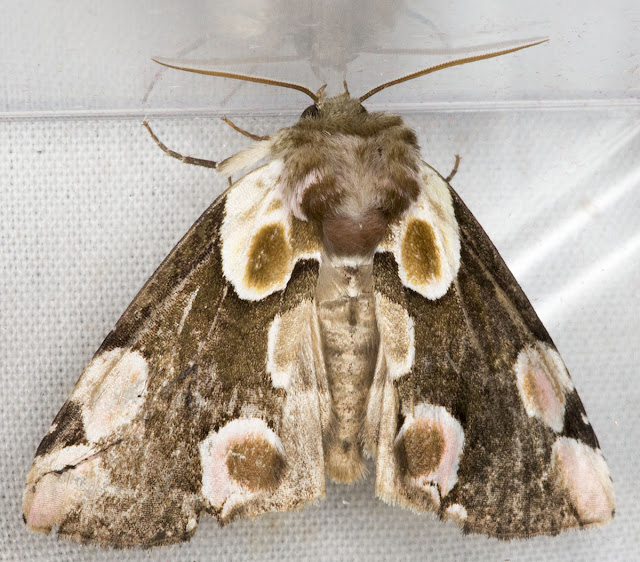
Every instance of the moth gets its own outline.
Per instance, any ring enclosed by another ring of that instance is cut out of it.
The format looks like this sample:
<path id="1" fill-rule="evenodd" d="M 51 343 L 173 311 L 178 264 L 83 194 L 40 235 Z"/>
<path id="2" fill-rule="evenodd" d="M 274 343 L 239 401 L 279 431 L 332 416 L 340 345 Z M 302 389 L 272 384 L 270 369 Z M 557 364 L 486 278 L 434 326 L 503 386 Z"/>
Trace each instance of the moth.
<path id="1" fill-rule="evenodd" d="M 507 539 L 556 534 L 564 530 L 606 524 L 615 514 L 614 490 L 608 469 L 575 387 L 547 331 L 482 228 L 446 180 L 421 159 L 416 135 L 397 114 L 369 113 L 361 103 L 383 88 L 445 68 L 507 54 L 534 44 L 452 61 L 384 84 L 357 98 L 346 91 L 332 98 L 296 84 L 214 71 L 192 71 L 297 89 L 314 100 L 297 122 L 212 167 L 230 177 L 266 158 L 268 162 L 235 182 L 209 207 L 152 276 L 99 348 L 37 450 L 23 496 L 24 520 L 30 529 L 47 533 L 56 525 L 58 536 L 117 547 L 166 545 L 191 538 L 204 511 L 224 524 L 243 516 L 294 509 L 325 495 L 325 477 L 348 484 L 365 475 L 365 457 L 375 457 L 376 495 L 386 502 L 458 522 L 463 531 Z"/>

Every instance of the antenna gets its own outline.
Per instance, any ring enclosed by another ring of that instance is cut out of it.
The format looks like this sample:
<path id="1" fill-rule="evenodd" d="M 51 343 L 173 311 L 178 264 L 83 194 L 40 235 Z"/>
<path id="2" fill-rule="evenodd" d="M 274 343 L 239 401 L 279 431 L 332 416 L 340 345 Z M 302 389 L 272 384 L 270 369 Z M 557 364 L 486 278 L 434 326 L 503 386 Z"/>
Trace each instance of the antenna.
<path id="1" fill-rule="evenodd" d="M 206 70 L 192 68 L 174 65 L 160 61 L 154 58 L 152 60 L 157 63 L 169 68 L 200 74 L 240 80 L 288 88 L 296 90 L 306 94 L 316 103 L 319 101 L 319 97 L 309 89 L 301 85 L 282 81 L 245 75 L 241 74 L 218 71 Z"/>
<path id="2" fill-rule="evenodd" d="M 441 70 L 452 67 L 478 61 L 497 57 L 538 45 L 549 41 L 549 39 L 545 39 L 533 43 L 492 53 L 488 53 L 454 60 L 424 69 L 385 83 L 376 87 L 369 91 L 359 98 L 359 101 L 362 102 L 382 90 L 388 87 Z"/>

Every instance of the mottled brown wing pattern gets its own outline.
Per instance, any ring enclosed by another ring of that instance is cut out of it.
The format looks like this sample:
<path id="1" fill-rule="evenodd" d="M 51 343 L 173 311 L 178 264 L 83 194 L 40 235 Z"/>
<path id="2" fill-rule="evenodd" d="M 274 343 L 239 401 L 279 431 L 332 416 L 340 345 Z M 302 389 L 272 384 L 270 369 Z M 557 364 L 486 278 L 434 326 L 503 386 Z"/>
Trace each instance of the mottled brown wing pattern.
<path id="1" fill-rule="evenodd" d="M 478 532 L 505 539 L 543 534 L 554 535 L 564 529 L 608 522 L 614 513 L 613 487 L 598 443 L 570 377 L 549 336 L 523 292 L 486 235 L 462 201 L 437 173 L 425 166 L 424 177 L 431 200 L 424 203 L 433 213 L 416 212 L 417 227 L 406 220 L 375 256 L 374 271 L 378 322 L 381 335 L 379 370 L 374 380 L 367 428 L 377 443 L 376 490 L 380 498 L 419 511 L 433 511 L 443 518 L 456 520 L 466 532 Z M 452 276 L 437 262 L 449 259 L 458 274 Z M 401 333 L 385 333 L 384 324 L 402 325 Z M 445 278 L 448 287 L 444 294 L 430 291 Z M 446 253 L 459 247 L 459 259 Z M 444 221 L 453 227 L 447 231 L 438 226 Z M 411 232 L 417 228 L 424 231 L 418 238 Z M 411 261 L 424 265 L 421 273 Z M 404 368 L 388 368 L 403 363 Z M 406 272 L 416 270 L 412 278 Z"/>
<path id="2" fill-rule="evenodd" d="M 56 524 L 59 536 L 117 546 L 166 544 L 188 539 L 195 531 L 201 511 L 207 511 L 224 523 L 240 515 L 292 508 L 325 493 L 321 436 L 328 400 L 313 297 L 318 273 L 317 248 L 312 234 L 299 222 L 282 214 L 273 187 L 279 176 L 279 165 L 276 161 L 239 180 L 208 209 L 145 285 L 93 358 L 38 449 L 24 494 L 24 516 L 30 528 L 47 532 Z M 234 223 L 241 215 L 242 225 Z"/>

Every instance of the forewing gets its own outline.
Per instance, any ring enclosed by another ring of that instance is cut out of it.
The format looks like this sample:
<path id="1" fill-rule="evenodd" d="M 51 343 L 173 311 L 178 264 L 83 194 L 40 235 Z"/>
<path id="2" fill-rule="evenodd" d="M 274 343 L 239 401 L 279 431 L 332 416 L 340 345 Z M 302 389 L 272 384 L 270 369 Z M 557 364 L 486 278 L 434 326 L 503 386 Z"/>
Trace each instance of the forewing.
<path id="1" fill-rule="evenodd" d="M 318 243 L 305 225 L 285 213 L 275 188 L 281 166 L 274 162 L 242 178 L 212 204 L 145 285 L 91 361 L 39 447 L 27 481 L 24 498 L 25 519 L 31 528 L 47 532 L 56 524 L 60 536 L 118 546 L 166 544 L 190 538 L 204 509 L 224 523 L 236 516 L 291 508 L 324 493 L 321 425 L 327 414 L 328 397 L 313 299 L 318 271 Z"/>
<path id="2" fill-rule="evenodd" d="M 382 499 L 420 511 L 434 511 L 441 517 L 457 520 L 465 531 L 482 533 L 506 539 L 541 534 L 555 534 L 566 528 L 605 523 L 614 515 L 613 487 L 595 435 L 567 371 L 550 338 L 527 299 L 483 230 L 457 195 L 435 171 L 425 166 L 423 172 L 424 188 L 420 198 L 375 256 L 376 312 L 381 341 L 377 371 L 369 403 L 367 434 L 377 447 L 376 490 Z"/>

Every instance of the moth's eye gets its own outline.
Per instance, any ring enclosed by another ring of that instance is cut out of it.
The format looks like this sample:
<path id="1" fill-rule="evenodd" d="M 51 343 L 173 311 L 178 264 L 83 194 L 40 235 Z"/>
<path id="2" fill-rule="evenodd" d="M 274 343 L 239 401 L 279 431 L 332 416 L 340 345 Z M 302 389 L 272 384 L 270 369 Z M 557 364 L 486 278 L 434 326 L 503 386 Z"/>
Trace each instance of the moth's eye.
<path id="1" fill-rule="evenodd" d="M 301 118 L 314 118 L 318 116 L 319 112 L 319 111 L 318 107 L 314 104 L 305 109 L 301 116 Z"/>
<path id="2" fill-rule="evenodd" d="M 360 105 L 359 112 L 359 113 L 363 114 L 364 113 L 368 113 L 368 112 L 364 106 Z"/>

